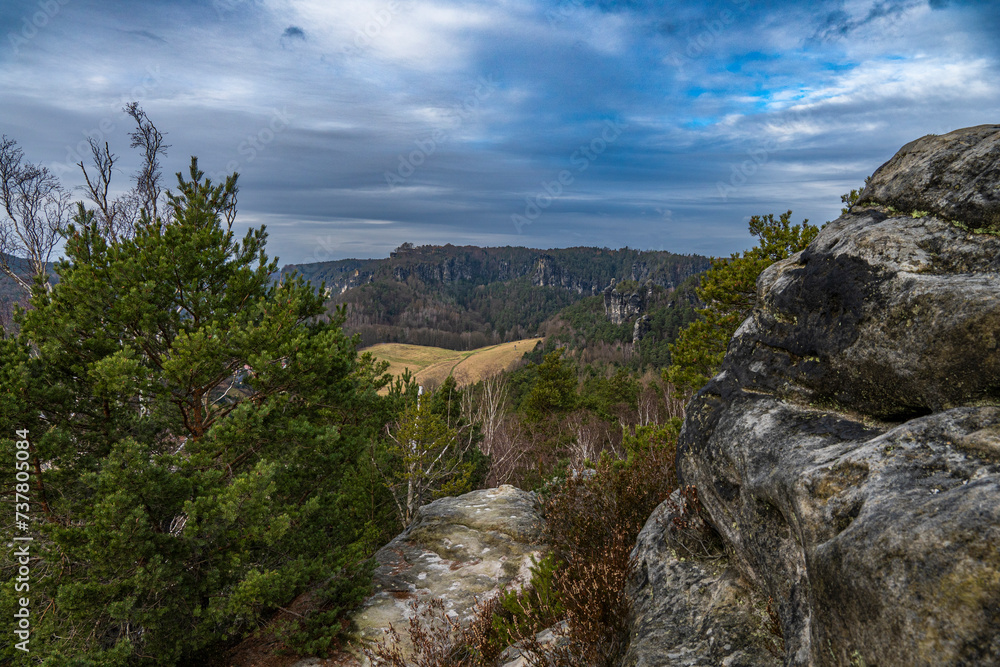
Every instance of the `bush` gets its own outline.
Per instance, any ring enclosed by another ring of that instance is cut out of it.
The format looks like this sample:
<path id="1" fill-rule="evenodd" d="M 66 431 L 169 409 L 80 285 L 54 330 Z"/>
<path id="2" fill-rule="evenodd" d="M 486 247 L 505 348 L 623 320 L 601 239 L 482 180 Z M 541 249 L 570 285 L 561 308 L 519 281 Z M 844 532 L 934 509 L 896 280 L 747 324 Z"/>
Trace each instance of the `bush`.
<path id="1" fill-rule="evenodd" d="M 476 611 L 474 623 L 462 628 L 446 616 L 439 601 L 415 614 L 408 632 L 415 651 L 408 663 L 399 648 L 397 634 L 365 651 L 376 666 L 494 667 L 506 646 L 516 644 L 531 667 L 592 667 L 617 665 L 628 644 L 626 623 L 630 607 L 624 588 L 634 566 L 630 556 L 637 535 L 656 506 L 665 500 L 676 485 L 673 462 L 678 424 L 638 428 L 624 438 L 629 458 L 618 462 L 604 455 L 590 476 L 577 475 L 547 488 L 544 504 L 548 539 L 554 551 L 533 565 L 531 582 L 522 590 L 503 593 L 483 602 Z M 535 636 L 542 630 L 556 626 L 562 621 L 566 624 L 556 631 L 557 641 L 543 646 Z"/>

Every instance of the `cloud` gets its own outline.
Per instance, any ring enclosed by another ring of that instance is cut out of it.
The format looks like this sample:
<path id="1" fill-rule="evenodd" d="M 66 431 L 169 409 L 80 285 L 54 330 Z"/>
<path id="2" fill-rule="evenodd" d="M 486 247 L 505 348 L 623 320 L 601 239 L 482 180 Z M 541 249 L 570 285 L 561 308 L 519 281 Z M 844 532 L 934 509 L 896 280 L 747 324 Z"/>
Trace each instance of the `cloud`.
<path id="1" fill-rule="evenodd" d="M 827 0 L 807 5 L 786 0 L 755 4 L 749 0 L 594 2 L 590 0 L 364 0 L 342 4 L 316 0 L 221 0 L 205 3 L 177 0 L 135 5 L 124 0 L 80 0 L 66 5 L 15 52 L 5 37 L 22 29 L 38 3 L 15 0 L 0 9 L 0 130 L 17 138 L 33 161 L 67 163 L 72 149 L 97 131 L 122 158 L 122 186 L 138 158 L 128 150 L 129 121 L 120 111 L 123 100 L 138 99 L 172 144 L 167 173 L 183 170 L 192 154 L 210 175 L 235 170 L 241 174 L 240 225 L 268 223 L 275 252 L 285 261 L 307 261 L 320 239 L 341 239 L 334 256 L 385 254 L 402 241 L 503 244 L 633 246 L 725 254 L 748 246 L 747 216 L 787 210 L 819 222 L 837 214 L 843 194 L 914 137 L 996 120 L 1000 112 L 998 19 L 989 3 L 954 0 L 946 5 L 913 0 Z M 510 220 L 565 169 L 574 176 L 538 218 L 519 232 Z M 595 139 L 607 120 L 627 123 L 627 128 L 580 172 L 573 156 Z M 384 175 L 398 172 L 402 159 L 414 171 L 392 188 Z M 492 82 L 488 95 L 478 94 L 484 78 Z M 719 184 L 735 189 L 722 199 Z"/>
<path id="2" fill-rule="evenodd" d="M 915 7 L 923 5 L 923 0 L 879 0 L 872 5 L 864 15 L 853 18 L 847 12 L 838 9 L 828 14 L 823 24 L 814 35 L 814 39 L 825 40 L 837 39 L 847 37 L 859 29 L 874 23 L 897 20 L 905 13 Z"/>

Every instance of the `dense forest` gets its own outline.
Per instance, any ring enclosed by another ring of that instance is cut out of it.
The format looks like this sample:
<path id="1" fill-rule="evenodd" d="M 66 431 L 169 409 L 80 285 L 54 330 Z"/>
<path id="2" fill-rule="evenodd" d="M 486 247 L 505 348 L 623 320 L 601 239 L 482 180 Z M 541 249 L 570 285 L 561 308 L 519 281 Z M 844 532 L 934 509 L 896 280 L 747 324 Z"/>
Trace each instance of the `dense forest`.
<path id="1" fill-rule="evenodd" d="M 107 147 L 94 144 L 93 191 L 54 226 L 31 216 L 49 196 L 66 200 L 57 181 L 4 140 L 2 157 L 12 178 L 43 180 L 47 188 L 2 189 L 3 197 L 40 199 L 5 202 L 4 233 L 66 246 L 55 266 L 38 260 L 20 284 L 20 308 L 0 343 L 0 471 L 3 500 L 23 517 L 4 536 L 31 537 L 29 566 L 9 549 L 0 554 L 0 615 L 30 608 L 30 654 L 36 664 L 87 667 L 196 664 L 223 665 L 242 640 L 266 628 L 281 650 L 300 655 L 334 655 L 352 639 L 351 613 L 370 592 L 373 554 L 433 499 L 506 483 L 540 492 L 554 555 L 536 565 L 530 586 L 484 608 L 479 635 L 422 636 L 442 665 L 494 666 L 504 646 L 567 619 L 570 639 L 557 665 L 612 665 L 623 649 L 629 551 L 646 517 L 676 486 L 673 449 L 685 403 L 718 364 L 728 339 L 753 302 L 753 282 L 764 267 L 804 246 L 816 229 L 790 223 L 790 215 L 752 217 L 750 227 L 760 246 L 706 266 L 703 258 L 637 251 L 417 248 L 404 244 L 363 283 L 331 295 L 293 271 L 279 276 L 263 227 L 235 235 L 237 174 L 213 184 L 193 160 L 169 191 L 159 183 L 162 137 L 142 111 L 132 105 L 134 145 L 145 149 L 146 161 L 131 190 L 115 199 L 108 192 L 115 162 Z M 421 330 L 463 347 L 540 330 L 549 336 L 510 371 L 491 373 L 461 388 L 452 376 L 424 395 L 408 373 L 395 379 L 362 347 L 366 325 L 378 336 Z M 608 305 L 624 300 L 643 311 L 611 319 Z M 306 599 L 290 621 L 271 621 L 295 599 Z M 21 650 L 9 641 L 0 646 L 0 661 L 19 659 Z M 379 665 L 406 665 L 376 648 L 372 656 Z M 30 572 L 30 603 L 20 596 L 26 571 Z"/>
<path id="2" fill-rule="evenodd" d="M 407 343 L 465 350 L 538 335 L 541 324 L 566 307 L 600 293 L 615 280 L 647 281 L 669 292 L 692 276 L 709 268 L 708 257 L 631 249 L 579 248 L 540 250 L 516 247 L 490 248 L 401 244 L 386 260 L 344 260 L 323 263 L 285 266 L 281 274 L 298 273 L 316 285 L 324 283 L 331 297 L 331 307 L 347 305 L 345 326 L 348 333 L 359 333 L 364 346 L 387 342 Z"/>

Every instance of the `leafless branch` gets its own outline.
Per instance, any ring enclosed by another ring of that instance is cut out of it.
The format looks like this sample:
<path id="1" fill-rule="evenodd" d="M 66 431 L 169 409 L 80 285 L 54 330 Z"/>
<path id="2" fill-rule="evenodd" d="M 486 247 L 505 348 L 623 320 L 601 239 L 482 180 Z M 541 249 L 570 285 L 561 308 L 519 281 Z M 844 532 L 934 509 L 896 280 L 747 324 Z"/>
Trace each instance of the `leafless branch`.
<path id="1" fill-rule="evenodd" d="M 166 150 L 170 146 L 163 143 L 164 136 L 149 119 L 147 115 L 135 101 L 125 105 L 124 111 L 135 120 L 137 127 L 130 135 L 132 148 L 142 148 L 144 161 L 135 178 L 135 189 L 140 209 L 144 210 L 150 219 L 156 219 L 159 214 L 159 204 L 162 194 L 162 170 L 159 158 L 166 155 Z"/>
<path id="2" fill-rule="evenodd" d="M 3 208 L 3 218 L 0 222 L 0 270 L 14 280 L 29 295 L 36 277 L 42 277 L 48 287 L 48 266 L 52 253 L 60 238 L 60 232 L 68 219 L 71 205 L 70 195 L 61 185 L 57 177 L 45 167 L 25 161 L 22 149 L 12 139 L 0 135 L 0 202 Z"/>

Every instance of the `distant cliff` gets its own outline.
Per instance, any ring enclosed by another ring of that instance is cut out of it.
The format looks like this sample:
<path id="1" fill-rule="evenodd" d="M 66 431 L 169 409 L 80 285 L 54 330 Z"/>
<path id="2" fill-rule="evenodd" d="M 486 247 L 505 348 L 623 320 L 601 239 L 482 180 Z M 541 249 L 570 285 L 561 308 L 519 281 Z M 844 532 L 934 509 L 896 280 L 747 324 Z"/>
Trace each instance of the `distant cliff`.
<path id="1" fill-rule="evenodd" d="M 517 247 L 483 248 L 472 246 L 417 246 L 403 244 L 385 259 L 353 259 L 283 267 L 283 275 L 295 270 L 316 285 L 325 283 L 332 306 L 346 305 L 348 309 L 347 330 L 361 335 L 364 346 L 386 341 L 465 349 L 533 336 L 546 319 L 583 298 L 600 295 L 612 281 L 641 281 L 644 285 L 671 291 L 688 278 L 710 267 L 709 257 L 632 249 L 576 248 L 543 250 Z M 639 313 L 622 307 L 618 324 Z M 642 336 L 641 325 L 635 335 Z"/>
<path id="2" fill-rule="evenodd" d="M 627 248 L 615 250 L 583 247 L 543 250 L 519 247 L 485 248 L 473 246 L 415 246 L 404 244 L 384 259 L 349 259 L 309 264 L 290 264 L 281 269 L 283 275 L 295 270 L 314 283 L 325 282 L 331 294 L 339 294 L 358 286 L 382 280 L 431 284 L 462 282 L 483 285 L 526 277 L 537 287 L 562 287 L 580 294 L 598 294 L 613 280 L 651 281 L 660 286 L 672 288 L 689 276 L 710 268 L 709 258 L 697 255 L 682 255 L 664 251 L 641 251 Z"/>

